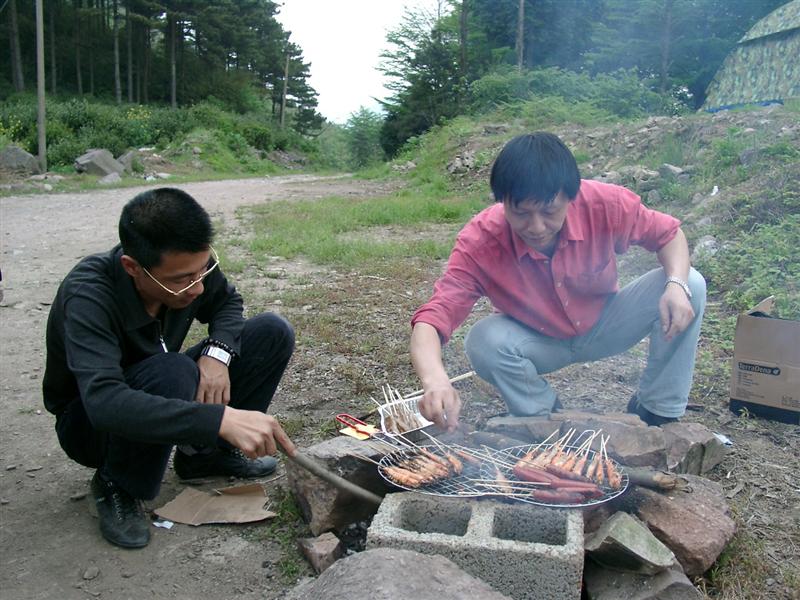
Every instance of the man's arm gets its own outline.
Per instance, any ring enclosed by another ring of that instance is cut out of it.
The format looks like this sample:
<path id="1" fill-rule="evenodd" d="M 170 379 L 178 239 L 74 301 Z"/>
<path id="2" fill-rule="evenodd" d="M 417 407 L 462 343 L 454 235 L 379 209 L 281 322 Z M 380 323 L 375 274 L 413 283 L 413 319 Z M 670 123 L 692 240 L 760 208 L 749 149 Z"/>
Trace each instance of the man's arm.
<path id="1" fill-rule="evenodd" d="M 450 382 L 442 361 L 441 352 L 441 343 L 438 331 L 430 324 L 423 322 L 417 322 L 412 331 L 410 348 L 412 363 L 423 386 L 424 394 L 419 406 L 423 416 L 433 421 L 439 426 L 450 431 L 454 430 L 458 425 L 458 418 L 461 407 L 461 402 L 458 394 Z"/>
<path id="2" fill-rule="evenodd" d="M 693 319 L 695 314 L 688 297 L 683 288 L 675 283 L 667 283 L 659 302 L 659 307 L 662 329 L 666 339 L 670 340 L 685 330 Z M 688 279 L 690 267 L 690 257 L 687 239 L 679 227 L 675 237 L 657 252 L 657 257 L 665 272 L 667 278 L 676 277 L 685 283 Z"/>
<path id="3" fill-rule="evenodd" d="M 207 278 L 202 304 L 197 315 L 198 321 L 209 324 L 209 337 L 225 344 L 235 351 L 239 351 L 240 335 L 244 323 L 243 308 L 243 301 L 240 294 L 227 281 L 223 274 L 218 269 Z M 213 357 L 201 356 L 197 361 L 200 377 L 196 398 L 197 402 L 208 404 L 222 404 L 227 405 L 230 401 L 230 381 L 227 365 Z"/>

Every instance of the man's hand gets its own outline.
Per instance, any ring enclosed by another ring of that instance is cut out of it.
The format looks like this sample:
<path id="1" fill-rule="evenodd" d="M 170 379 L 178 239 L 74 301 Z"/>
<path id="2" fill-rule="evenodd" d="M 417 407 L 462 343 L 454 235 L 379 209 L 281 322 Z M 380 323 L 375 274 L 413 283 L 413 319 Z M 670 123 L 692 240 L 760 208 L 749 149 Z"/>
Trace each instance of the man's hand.
<path id="1" fill-rule="evenodd" d="M 196 401 L 201 403 L 216 404 L 228 404 L 230 400 L 230 382 L 228 368 L 223 362 L 208 356 L 200 356 L 197 361 L 200 377 L 196 397 Z"/>
<path id="2" fill-rule="evenodd" d="M 669 341 L 685 330 L 694 318 L 695 314 L 690 302 L 682 288 L 676 285 L 667 285 L 659 301 L 659 309 L 661 325 L 665 338 Z"/>
<path id="3" fill-rule="evenodd" d="M 292 456 L 296 455 L 296 448 L 274 417 L 255 411 L 236 409 L 226 405 L 219 431 L 219 436 L 238 448 L 249 458 L 256 458 L 276 454 L 278 444 L 283 448 L 287 455 Z"/>
<path id="4" fill-rule="evenodd" d="M 419 402 L 419 407 L 423 416 L 432 421 L 441 428 L 451 432 L 455 430 L 458 426 L 458 418 L 461 407 L 461 402 L 458 393 L 448 380 L 444 383 L 426 388 L 423 397 Z"/>

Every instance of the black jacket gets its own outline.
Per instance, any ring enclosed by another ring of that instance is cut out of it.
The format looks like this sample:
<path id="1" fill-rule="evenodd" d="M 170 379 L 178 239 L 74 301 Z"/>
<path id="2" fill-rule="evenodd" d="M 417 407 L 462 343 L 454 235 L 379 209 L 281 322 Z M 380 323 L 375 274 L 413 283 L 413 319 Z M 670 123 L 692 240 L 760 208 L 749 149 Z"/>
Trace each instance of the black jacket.
<path id="1" fill-rule="evenodd" d="M 216 441 L 224 407 L 158 396 L 130 388 L 124 379 L 124 370 L 150 356 L 164 352 L 161 337 L 170 353 L 179 351 L 194 319 L 208 324 L 209 336 L 228 345 L 238 352 L 244 319 L 242 298 L 217 268 L 204 279 L 204 292 L 189 306 L 180 310 L 166 309 L 162 322 L 147 313 L 130 277 L 121 265 L 122 250 L 118 245 L 108 252 L 86 257 L 75 266 L 60 285 L 48 317 L 46 340 L 47 357 L 43 385 L 44 404 L 47 410 L 57 415 L 73 401 L 82 401 L 87 415 L 94 428 L 145 442 L 156 443 L 213 445 Z"/>

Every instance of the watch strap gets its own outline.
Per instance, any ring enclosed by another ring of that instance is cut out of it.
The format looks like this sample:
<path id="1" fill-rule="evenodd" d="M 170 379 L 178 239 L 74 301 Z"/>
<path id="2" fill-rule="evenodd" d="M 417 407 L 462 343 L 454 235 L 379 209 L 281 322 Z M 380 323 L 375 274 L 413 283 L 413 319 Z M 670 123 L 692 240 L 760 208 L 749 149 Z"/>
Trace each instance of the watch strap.
<path id="1" fill-rule="evenodd" d="M 229 367 L 232 359 L 232 354 L 225 350 L 215 345 L 206 345 L 201 352 L 201 356 L 208 356 L 217 360 L 223 363 Z"/>

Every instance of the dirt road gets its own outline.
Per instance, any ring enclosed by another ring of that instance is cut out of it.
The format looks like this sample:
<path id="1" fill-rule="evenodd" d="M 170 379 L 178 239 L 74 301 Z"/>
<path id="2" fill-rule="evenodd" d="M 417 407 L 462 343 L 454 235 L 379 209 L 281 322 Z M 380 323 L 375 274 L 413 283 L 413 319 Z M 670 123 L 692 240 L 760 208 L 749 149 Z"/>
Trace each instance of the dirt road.
<path id="1" fill-rule="evenodd" d="M 177 526 L 170 531 L 159 530 L 148 548 L 131 552 L 108 545 L 100 536 L 96 520 L 89 515 L 85 496 L 92 471 L 69 461 L 59 448 L 53 428 L 55 418 L 43 409 L 40 390 L 44 355 L 44 329 L 50 304 L 61 278 L 83 256 L 110 248 L 117 240 L 116 225 L 122 205 L 145 187 L 76 194 L 0 197 L 0 238 L 4 299 L 0 306 L 1 347 L 0 352 L 0 438 L 3 444 L 0 465 L 0 585 L 4 599 L 160 598 L 272 598 L 285 587 L 275 579 L 274 560 L 280 549 L 262 540 L 251 541 L 236 527 L 201 527 Z M 298 175 L 259 179 L 194 183 L 179 186 L 194 196 L 210 212 L 222 237 L 235 227 L 237 207 L 280 199 L 315 198 L 332 195 L 356 196 L 381 194 L 386 184 L 341 178 Z M 160 506 L 182 489 L 171 470 L 166 473 L 162 494 L 150 506 Z"/>

